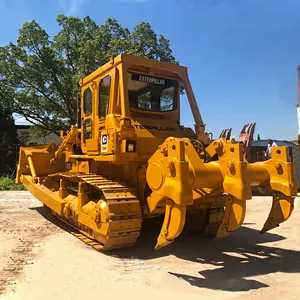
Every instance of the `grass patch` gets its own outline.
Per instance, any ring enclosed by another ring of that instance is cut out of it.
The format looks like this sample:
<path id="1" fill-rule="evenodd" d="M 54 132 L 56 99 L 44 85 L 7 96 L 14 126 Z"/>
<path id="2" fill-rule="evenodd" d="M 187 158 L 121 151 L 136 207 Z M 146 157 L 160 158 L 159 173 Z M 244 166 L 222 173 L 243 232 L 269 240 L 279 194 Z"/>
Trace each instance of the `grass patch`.
<path id="1" fill-rule="evenodd" d="M 0 177 L 0 191 L 15 191 L 26 190 L 24 186 L 22 185 L 18 185 L 14 183 L 14 179 L 9 177 Z"/>

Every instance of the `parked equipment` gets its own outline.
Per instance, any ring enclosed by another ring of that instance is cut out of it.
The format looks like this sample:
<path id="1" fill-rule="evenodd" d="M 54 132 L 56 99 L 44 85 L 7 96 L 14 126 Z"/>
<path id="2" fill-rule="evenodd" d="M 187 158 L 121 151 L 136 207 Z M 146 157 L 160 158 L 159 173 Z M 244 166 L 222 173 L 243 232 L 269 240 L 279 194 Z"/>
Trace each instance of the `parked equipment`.
<path id="1" fill-rule="evenodd" d="M 82 233 L 77 235 L 96 249 L 106 250 L 133 246 L 141 232 L 142 220 L 164 214 L 164 221 L 157 240 L 156 250 L 169 244 L 183 231 L 186 219 L 194 217 L 202 226 L 201 231 L 213 233 L 217 238 L 226 237 L 242 225 L 246 211 L 246 201 L 252 198 L 251 186 L 268 187 L 274 191 L 272 208 L 261 232 L 265 232 L 276 227 L 289 218 L 293 210 L 297 187 L 292 159 L 287 147 L 277 147 L 272 150 L 272 160 L 249 164 L 244 155 L 244 144 L 233 140 L 219 139 L 213 141 L 206 131 L 185 67 L 128 55 L 120 55 L 80 81 L 81 89 L 81 110 L 78 125 L 73 125 L 69 131 L 61 134 L 62 140 L 61 145 L 52 144 L 38 147 L 21 147 L 16 182 L 21 183 L 59 218 Z M 195 130 L 180 125 L 180 88 L 183 83 L 195 122 Z"/>

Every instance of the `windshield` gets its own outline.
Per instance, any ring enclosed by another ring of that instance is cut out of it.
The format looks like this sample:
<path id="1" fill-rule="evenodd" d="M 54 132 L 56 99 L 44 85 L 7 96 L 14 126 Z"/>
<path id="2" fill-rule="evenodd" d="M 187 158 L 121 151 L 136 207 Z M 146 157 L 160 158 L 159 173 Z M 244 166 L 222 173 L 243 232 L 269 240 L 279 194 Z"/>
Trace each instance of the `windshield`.
<path id="1" fill-rule="evenodd" d="M 131 73 L 128 73 L 128 83 L 129 103 L 130 107 L 138 109 L 162 112 L 175 110 L 177 106 L 178 90 L 178 84 L 176 80 L 167 79 L 163 78 Z"/>

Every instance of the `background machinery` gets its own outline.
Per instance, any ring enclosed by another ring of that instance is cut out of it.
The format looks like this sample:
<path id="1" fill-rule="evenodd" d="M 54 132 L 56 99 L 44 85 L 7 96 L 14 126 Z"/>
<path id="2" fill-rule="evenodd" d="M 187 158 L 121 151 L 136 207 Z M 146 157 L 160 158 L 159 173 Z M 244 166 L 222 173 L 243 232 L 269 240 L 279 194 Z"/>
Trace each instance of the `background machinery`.
<path id="1" fill-rule="evenodd" d="M 292 212 L 297 189 L 292 158 L 287 147 L 277 147 L 272 149 L 272 159 L 263 162 L 249 163 L 245 157 L 243 141 L 237 143 L 232 139 L 222 138 L 215 140 L 207 133 L 185 67 L 123 54 L 113 59 L 85 78 L 80 81 L 81 89 L 81 107 L 78 125 L 73 125 L 67 133 L 61 133 L 62 143 L 33 147 L 23 147 L 20 151 L 16 182 L 21 183 L 59 218 L 81 232 L 82 239 L 95 248 L 104 250 L 134 246 L 140 234 L 143 220 L 164 214 L 164 221 L 157 239 L 156 249 L 166 246 L 179 236 L 188 220 L 193 219 L 199 226 L 201 231 L 214 233 L 218 239 L 227 236 L 242 225 L 246 211 L 246 201 L 252 198 L 252 186 L 266 187 L 274 191 L 271 210 L 261 232 L 274 228 L 289 218 Z M 183 83 L 195 121 L 195 130 L 180 125 L 180 87 Z"/>

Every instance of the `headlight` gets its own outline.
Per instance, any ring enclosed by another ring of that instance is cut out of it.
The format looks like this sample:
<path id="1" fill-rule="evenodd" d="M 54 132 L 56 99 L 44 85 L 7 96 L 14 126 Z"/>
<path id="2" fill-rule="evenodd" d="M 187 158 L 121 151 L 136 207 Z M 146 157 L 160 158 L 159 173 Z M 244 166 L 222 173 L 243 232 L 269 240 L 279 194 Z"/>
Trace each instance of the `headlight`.
<path id="1" fill-rule="evenodd" d="M 126 143 L 126 152 L 136 152 L 136 141 L 134 140 L 127 140 Z"/>

